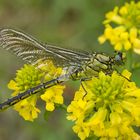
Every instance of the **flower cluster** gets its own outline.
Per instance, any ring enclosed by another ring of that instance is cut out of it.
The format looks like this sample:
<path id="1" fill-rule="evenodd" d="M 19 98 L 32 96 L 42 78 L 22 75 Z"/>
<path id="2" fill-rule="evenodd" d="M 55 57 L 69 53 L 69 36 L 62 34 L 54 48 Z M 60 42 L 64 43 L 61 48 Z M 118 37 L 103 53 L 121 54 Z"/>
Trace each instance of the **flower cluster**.
<path id="1" fill-rule="evenodd" d="M 88 137 L 97 137 L 101 140 L 112 140 L 132 139 L 137 137 L 137 135 L 134 131 L 132 127 L 133 126 L 140 126 L 140 89 L 136 87 L 135 83 L 127 80 L 130 76 L 130 74 L 128 71 L 124 71 L 123 76 L 119 75 L 115 72 L 110 76 L 106 75 L 102 72 L 99 73 L 99 78 L 94 77 L 91 81 L 87 81 L 83 83 L 84 88 L 83 90 L 82 85 L 79 90 L 75 94 L 74 100 L 70 104 L 67 109 L 68 114 L 67 119 L 70 120 L 75 121 L 75 124 L 73 128 L 74 132 L 77 133 L 81 140 L 85 140 Z M 128 78 L 123 78 L 126 77 Z"/>
<path id="2" fill-rule="evenodd" d="M 105 26 L 104 34 L 99 37 L 99 41 L 101 44 L 108 40 L 113 46 L 115 50 L 123 50 L 123 49 L 127 51 L 128 50 L 133 49 L 133 51 L 139 54 L 140 54 L 140 16 L 140 2 L 135 3 L 133 0 L 131 3 L 127 3 L 123 6 L 119 8 L 120 7 L 115 7 L 114 10 L 106 14 L 106 20 L 103 22 Z"/>
<path id="3" fill-rule="evenodd" d="M 63 91 L 65 87 L 64 85 L 56 85 L 48 89 L 45 90 L 47 91 L 43 92 L 45 93 L 41 95 L 41 99 L 45 101 L 46 103 L 46 110 L 49 111 L 53 111 L 55 109 L 55 105 L 59 104 L 63 104 L 64 100 L 63 102 L 63 95 L 62 97 Z M 39 63 L 39 67 L 43 72 L 44 70 L 45 75 L 44 76 L 44 81 L 48 81 L 52 79 L 54 79 L 65 73 L 65 71 L 61 70 L 63 69 L 59 67 L 57 68 L 55 67 L 52 61 L 46 60 L 46 62 L 43 62 L 45 61 Z"/>
<path id="4" fill-rule="evenodd" d="M 63 88 L 64 90 L 65 86 L 60 85 L 56 85 L 46 90 L 44 94 L 41 95 L 41 99 L 45 101 L 46 103 L 46 110 L 51 111 L 53 111 L 55 108 L 55 104 L 63 104 L 64 100 L 63 102 L 63 98 L 62 93 L 63 95 Z"/>
<path id="5" fill-rule="evenodd" d="M 17 95 L 21 92 L 25 91 L 41 83 L 41 81 L 40 81 L 43 75 L 44 74 L 38 73 L 40 72 L 33 67 L 34 66 L 28 65 L 24 65 L 24 67 L 20 70 L 18 70 L 16 76 L 15 80 L 11 80 L 8 85 L 8 88 L 14 90 L 12 96 L 16 96 Z M 32 121 L 36 118 L 38 117 L 38 113 L 41 111 L 36 107 L 37 95 L 33 95 L 33 96 L 27 98 L 14 105 L 14 109 L 26 120 L 28 120 Z"/>
<path id="6" fill-rule="evenodd" d="M 24 65 L 24 67 L 20 70 L 18 70 L 16 76 L 15 80 L 11 80 L 8 85 L 9 89 L 15 90 L 14 91 L 12 95 L 13 96 L 15 96 L 22 92 L 23 92 L 40 84 L 44 81 L 47 81 L 51 79 L 55 78 L 61 74 L 62 70 L 59 68 L 55 68 L 52 62 L 50 61 L 45 61 L 44 64 L 36 66 L 28 65 Z M 40 111 L 36 106 L 37 99 L 39 98 L 39 94 L 35 94 L 37 95 L 33 95 L 25 99 L 14 105 L 14 109 L 26 120 L 32 121 L 39 116 L 38 115 L 38 114 Z M 41 95 L 41 99 L 45 100 L 46 104 L 46 110 L 51 111 L 53 111 L 55 108 L 55 104 L 63 104 L 63 98 L 62 94 L 63 92 L 64 86 L 60 85 L 55 85 L 57 86 L 51 87 L 44 92 L 45 93 Z M 59 87 L 59 91 L 57 90 Z M 38 67 L 40 68 L 35 68 Z"/>

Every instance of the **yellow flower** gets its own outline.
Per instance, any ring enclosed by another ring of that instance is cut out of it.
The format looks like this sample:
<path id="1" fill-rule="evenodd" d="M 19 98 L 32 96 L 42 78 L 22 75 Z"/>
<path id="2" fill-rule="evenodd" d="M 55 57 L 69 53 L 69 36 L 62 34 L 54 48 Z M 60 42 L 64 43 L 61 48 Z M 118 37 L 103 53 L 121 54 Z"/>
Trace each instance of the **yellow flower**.
<path id="1" fill-rule="evenodd" d="M 120 7 L 115 7 L 113 11 L 111 11 L 106 14 L 106 18 L 104 22 L 105 27 L 104 34 L 99 37 L 98 40 L 102 45 L 105 41 L 109 41 L 113 46 L 115 50 L 126 50 L 133 49 L 133 51 L 139 54 L 140 54 L 140 16 L 140 2 L 135 3 L 134 1 L 133 1 L 129 3 L 125 3 L 125 5 L 119 8 Z"/>
<path id="2" fill-rule="evenodd" d="M 86 125 L 91 125 L 92 128 L 92 125 L 98 125 L 99 123 L 99 125 L 105 120 L 107 113 L 107 109 L 100 107 L 96 113 L 94 113 L 94 115 L 90 118 L 89 123 L 90 124 L 86 123 L 88 124 Z"/>
<path id="3" fill-rule="evenodd" d="M 63 95 L 62 97 L 63 91 L 65 87 L 60 85 L 55 85 L 57 86 L 54 86 L 48 89 L 46 89 L 45 93 L 41 95 L 41 99 L 45 101 L 46 103 L 46 110 L 49 111 L 53 111 L 55 109 L 55 105 L 58 104 L 63 104 Z M 45 74 L 44 79 L 46 81 L 50 81 L 48 80 L 54 79 L 60 76 L 64 71 L 62 71 L 62 68 L 56 68 L 52 62 L 52 61 L 47 60 L 44 62 L 45 61 L 41 61 L 38 63 L 38 67 L 43 71 L 44 71 Z"/>
<path id="4" fill-rule="evenodd" d="M 37 96 L 33 95 L 33 96 L 23 100 L 18 103 L 14 105 L 14 109 L 19 112 L 19 116 L 20 114 L 25 120 L 32 121 L 36 118 L 38 117 L 38 113 L 40 113 L 40 110 L 39 109 L 34 106 L 36 106 Z"/>
<path id="5" fill-rule="evenodd" d="M 129 35 L 127 31 L 126 33 L 126 29 L 122 26 L 119 26 L 115 28 L 113 28 L 109 25 L 107 25 L 105 31 L 104 30 L 104 35 L 100 36 L 98 39 L 100 43 L 103 43 L 107 40 L 109 40 L 112 45 L 114 46 L 115 50 L 122 50 L 123 47 L 125 50 L 129 50 L 131 47 L 131 42 L 129 40 Z"/>
<path id="6" fill-rule="evenodd" d="M 85 140 L 85 138 L 89 136 L 90 130 L 90 128 L 86 126 L 83 122 L 79 121 L 80 122 L 76 122 L 78 123 L 73 127 L 73 131 L 78 134 L 78 135 L 81 140 Z"/>
<path id="7" fill-rule="evenodd" d="M 14 86 L 12 89 L 17 90 L 19 90 L 21 92 L 31 88 L 41 83 L 41 79 L 43 76 L 43 74 L 37 69 L 33 66 L 31 65 L 26 65 L 25 63 L 24 67 L 17 71 L 15 80 L 13 80 L 17 83 L 16 84 L 15 83 L 16 87 Z"/>
<path id="8" fill-rule="evenodd" d="M 117 7 L 115 7 L 113 11 L 108 12 L 106 15 L 106 21 L 105 19 L 104 24 L 108 24 L 110 22 L 114 22 L 118 24 L 122 24 L 123 20 L 123 18 L 122 17 L 118 15 L 118 12 L 119 8 Z"/>
<path id="9" fill-rule="evenodd" d="M 64 88 L 66 87 L 61 85 L 57 85 L 55 86 L 54 86 L 48 89 L 46 89 L 45 93 L 41 95 L 41 99 L 45 101 L 46 103 L 46 110 L 51 111 L 53 111 L 55 108 L 55 104 L 63 104 L 63 96 L 62 96 Z"/>
<path id="10" fill-rule="evenodd" d="M 12 93 L 12 96 L 17 96 L 15 95 L 19 94 L 20 89 L 17 84 L 14 80 L 11 80 L 8 84 L 8 88 L 12 90 L 16 90 Z"/>
<path id="11" fill-rule="evenodd" d="M 125 6 L 123 6 L 120 8 L 120 12 L 119 10 L 120 15 L 124 15 L 123 16 L 128 14 L 128 8 Z"/>
<path id="12" fill-rule="evenodd" d="M 80 86 L 80 90 L 76 92 L 74 99 L 68 107 L 67 109 L 68 115 L 67 119 L 74 121 L 75 121 L 74 132 L 77 133 L 80 138 L 80 139 L 84 140 L 90 136 L 94 136 L 99 138 L 103 140 L 106 139 L 111 139 L 115 140 L 122 139 L 133 139 L 139 136 L 134 131 L 132 126 L 140 126 L 140 89 L 136 86 L 134 82 L 131 82 L 126 79 L 130 79 L 131 73 L 126 70 L 124 70 L 122 74 L 124 76 L 118 75 L 115 71 L 111 76 L 107 75 L 106 75 L 102 72 L 99 73 L 99 78 L 97 78 L 93 77 L 91 81 L 86 81 L 83 83 L 84 89 Z M 85 91 L 86 90 L 87 93 L 85 95 Z"/>
<path id="13" fill-rule="evenodd" d="M 61 85 L 60 85 L 56 85 L 48 89 L 46 89 L 45 93 L 41 95 L 41 99 L 45 101 L 46 103 L 46 110 L 49 111 L 53 111 L 55 109 L 55 105 L 58 104 L 63 104 L 63 96 L 62 96 L 64 88 L 66 87 Z M 58 77 L 65 72 L 61 70 L 63 69 L 59 67 L 57 69 L 52 62 L 53 61 L 46 60 L 44 63 L 44 61 L 39 62 L 38 66 L 43 72 L 44 70 L 45 75 L 44 78 L 45 81 L 50 81 L 48 80 L 54 79 Z"/>
<path id="14" fill-rule="evenodd" d="M 41 79 L 43 76 L 43 75 L 39 70 L 35 69 L 35 67 L 31 65 L 24 65 L 24 67 L 20 70 L 18 70 L 16 76 L 15 80 L 11 80 L 8 85 L 8 88 L 14 90 L 14 93 L 13 91 L 12 96 L 15 96 L 19 94 L 19 93 L 31 88 L 41 83 Z M 19 112 L 19 115 L 23 117 L 25 120 L 32 121 L 36 118 L 38 117 L 38 113 L 41 111 L 37 108 L 36 107 L 36 102 L 38 97 L 37 95 L 33 95 L 33 96 L 27 98 L 14 105 L 14 109 L 18 112 Z"/>
<path id="15" fill-rule="evenodd" d="M 66 118 L 69 120 L 73 120 L 73 121 L 83 116 L 85 112 L 85 110 L 86 112 L 91 104 L 93 107 L 94 104 L 90 102 L 84 101 L 81 99 L 80 100 L 76 100 L 72 101 L 70 105 L 68 106 L 67 111 L 68 113 L 72 113 Z M 76 94 L 78 94 L 77 91 Z"/>
<path id="16" fill-rule="evenodd" d="M 38 67 L 43 73 L 44 71 L 44 76 L 45 74 L 44 79 L 46 81 L 48 81 L 52 79 L 56 78 L 61 75 L 62 75 L 64 71 L 62 71 L 62 68 L 58 67 L 56 68 L 53 63 L 53 62 L 49 60 L 44 61 L 38 60 L 40 61 L 36 64 L 37 66 L 35 67 Z"/>
<path id="17" fill-rule="evenodd" d="M 140 20 L 139 22 L 140 16 L 140 2 L 135 3 L 134 1 L 133 1 L 129 3 L 125 3 L 125 5 L 119 8 L 120 7 L 115 7 L 113 11 L 108 12 L 106 15 L 106 21 L 105 19 L 104 24 L 113 23 L 120 25 L 121 23 L 121 25 L 125 25 L 126 28 L 130 28 L 134 26 L 137 27 L 139 26 Z"/>
<path id="18" fill-rule="evenodd" d="M 138 32 L 137 28 L 134 27 L 130 29 L 130 39 L 133 45 L 134 52 L 138 53 L 139 55 L 140 53 L 140 39 L 138 37 Z"/>
<path id="19" fill-rule="evenodd" d="M 22 69 L 17 71 L 16 77 L 15 79 L 10 81 L 8 85 L 8 87 L 14 91 L 12 95 L 12 96 L 16 96 L 20 93 L 25 91 L 38 85 L 42 83 L 40 82 L 46 81 L 44 82 L 57 78 L 62 73 L 62 69 L 60 68 L 56 68 L 51 61 L 47 60 L 48 61 L 41 61 L 37 62 L 35 66 L 29 65 L 24 65 L 24 67 Z M 32 121 L 36 118 L 38 117 L 38 113 L 41 111 L 36 107 L 37 98 L 38 100 L 39 96 L 38 94 L 34 95 L 33 95 L 21 101 L 15 105 L 14 104 L 14 109 L 19 112 L 20 115 L 26 120 Z M 46 105 L 46 109 L 50 111 L 52 111 L 55 109 L 55 105 L 58 104 L 63 104 L 63 95 L 62 97 L 64 86 L 58 85 L 57 85 L 45 90 L 45 92 L 42 96 L 41 94 L 41 99 L 45 100 L 47 104 Z"/>

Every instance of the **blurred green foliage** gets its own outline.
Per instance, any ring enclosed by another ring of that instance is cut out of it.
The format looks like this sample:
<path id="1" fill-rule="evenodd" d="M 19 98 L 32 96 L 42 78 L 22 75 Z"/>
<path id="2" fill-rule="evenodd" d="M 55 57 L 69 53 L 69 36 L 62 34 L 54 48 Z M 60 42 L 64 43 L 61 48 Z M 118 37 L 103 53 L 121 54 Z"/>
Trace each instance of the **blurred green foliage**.
<path id="1" fill-rule="evenodd" d="M 8 27 L 23 30 L 23 31 L 32 35 L 43 42 L 65 47 L 90 51 L 94 51 L 95 50 L 104 52 L 113 53 L 113 49 L 107 44 L 100 48 L 97 39 L 97 37 L 102 34 L 103 30 L 102 22 L 104 19 L 105 13 L 113 9 L 116 5 L 120 6 L 127 0 L 112 0 L 114 1 L 106 0 L 102 0 L 98 1 L 92 0 L 70 0 L 72 1 L 64 0 L 10 0 L 0 0 L 0 27 Z M 61 140 L 74 140 L 78 139 L 76 135 L 72 132 L 72 124 L 65 119 L 64 120 L 66 112 L 58 111 L 52 113 L 47 122 L 43 117 L 43 111 L 39 118 L 33 123 L 26 122 L 13 110 L 10 109 L 0 114 L 0 140 L 55 140 L 59 138 Z M 23 62 L 19 60 L 13 55 L 0 48 L 0 92 L 1 90 L 0 99 L 1 102 L 11 94 L 7 89 L 6 85 L 10 79 L 15 76 L 16 69 L 18 69 L 22 66 Z M 67 91 L 67 95 L 71 94 L 75 90 L 68 86 Z M 136 70 L 134 77 L 138 77 L 136 82 L 139 83 L 139 77 L 138 76 L 140 72 Z M 139 62 L 138 56 L 135 56 Z"/>

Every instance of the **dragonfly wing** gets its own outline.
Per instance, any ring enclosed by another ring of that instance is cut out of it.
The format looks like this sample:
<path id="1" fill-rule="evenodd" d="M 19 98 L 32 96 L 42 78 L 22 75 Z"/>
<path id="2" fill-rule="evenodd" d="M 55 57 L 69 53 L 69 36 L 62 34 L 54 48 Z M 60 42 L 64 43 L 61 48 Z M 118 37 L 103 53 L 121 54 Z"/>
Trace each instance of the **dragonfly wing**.
<path id="1" fill-rule="evenodd" d="M 39 57 L 43 58 L 44 54 L 44 49 L 42 45 L 34 39 L 33 38 L 28 36 L 21 32 L 11 29 L 3 29 L 1 30 L 0 31 L 0 44 L 3 48 L 12 52 L 17 55 L 17 56 L 21 58 L 29 63 L 31 63 L 37 60 L 38 58 L 39 60 Z"/>
<path id="2" fill-rule="evenodd" d="M 37 60 L 41 59 L 42 60 L 49 60 L 49 59 L 56 63 L 56 65 L 62 66 L 79 64 L 80 63 L 89 59 L 88 55 L 85 53 L 77 52 L 70 50 L 61 48 L 54 46 L 41 43 L 34 38 L 22 32 L 16 30 L 10 29 L 1 29 L 0 32 L 0 45 L 7 50 L 11 51 L 12 52 L 22 59 L 28 63 L 34 64 Z"/>
<path id="3" fill-rule="evenodd" d="M 74 51 L 72 50 L 61 48 L 56 46 L 48 45 L 46 44 L 45 46 L 46 50 L 50 50 L 49 51 L 54 53 L 59 57 L 60 57 L 64 58 L 62 63 L 61 65 L 67 66 L 67 64 L 70 65 L 68 64 L 75 66 L 76 64 L 76 66 L 80 65 L 86 61 L 89 61 L 90 60 L 90 56 L 89 53 L 85 52 Z M 59 59 L 55 61 L 59 64 L 61 62 L 57 62 L 59 61 Z"/>

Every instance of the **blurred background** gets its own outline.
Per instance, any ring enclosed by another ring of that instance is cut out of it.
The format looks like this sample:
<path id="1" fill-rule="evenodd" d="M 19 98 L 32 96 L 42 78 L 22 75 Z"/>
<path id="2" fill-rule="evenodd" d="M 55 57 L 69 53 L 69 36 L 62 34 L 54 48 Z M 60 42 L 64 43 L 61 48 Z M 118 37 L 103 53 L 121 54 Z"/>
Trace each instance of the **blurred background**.
<path id="1" fill-rule="evenodd" d="M 113 9 L 117 5 L 123 5 L 126 0 L 112 0 L 114 1 L 106 0 L 102 0 L 98 1 L 92 0 L 10 0 L 0 0 L 0 28 L 4 27 L 8 27 L 21 30 L 35 37 L 40 41 L 59 46 L 68 48 L 72 48 L 81 50 L 94 51 L 113 53 L 113 50 L 110 45 L 106 44 L 105 43 L 104 47 L 100 46 L 96 38 L 103 33 L 103 27 L 102 22 L 104 19 L 105 13 Z M 65 140 L 79 140 L 72 130 L 72 123 L 66 120 L 66 112 L 61 110 L 56 111 L 50 115 L 47 121 L 44 118 L 44 105 L 42 111 L 38 118 L 33 122 L 26 122 L 11 108 L 1 113 L 0 114 L 0 140 L 58 140 L 56 139 Z M 8 82 L 15 77 L 16 70 L 23 66 L 23 61 L 22 61 L 12 54 L 0 48 L 0 102 L 4 101 L 6 98 L 10 97 L 11 91 L 7 87 Z M 70 83 L 65 92 L 72 98 L 74 92 L 77 86 L 72 86 L 76 83 Z M 75 84 L 77 85 L 80 83 Z"/>

